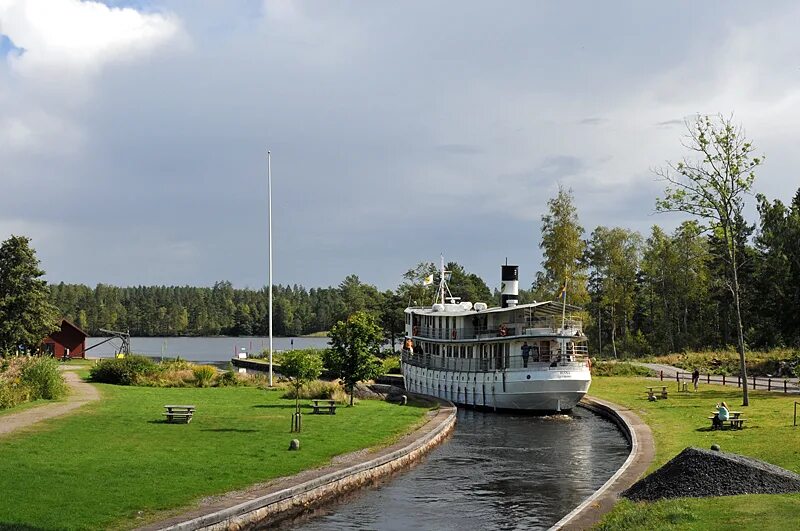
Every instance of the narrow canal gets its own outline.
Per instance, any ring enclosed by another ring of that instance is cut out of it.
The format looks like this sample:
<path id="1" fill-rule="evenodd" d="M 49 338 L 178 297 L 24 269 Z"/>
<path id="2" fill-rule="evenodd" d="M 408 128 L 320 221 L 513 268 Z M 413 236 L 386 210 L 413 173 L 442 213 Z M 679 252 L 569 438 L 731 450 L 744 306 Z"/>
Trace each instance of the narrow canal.
<path id="1" fill-rule="evenodd" d="M 358 491 L 337 503 L 320 509 L 313 514 L 284 524 L 282 529 L 325 530 L 398 530 L 547 529 L 572 510 L 607 480 L 624 462 L 629 452 L 626 439 L 615 425 L 582 408 L 576 408 L 572 416 L 541 417 L 488 413 L 459 409 L 457 426 L 452 437 L 428 455 L 419 465 L 376 486 Z"/>

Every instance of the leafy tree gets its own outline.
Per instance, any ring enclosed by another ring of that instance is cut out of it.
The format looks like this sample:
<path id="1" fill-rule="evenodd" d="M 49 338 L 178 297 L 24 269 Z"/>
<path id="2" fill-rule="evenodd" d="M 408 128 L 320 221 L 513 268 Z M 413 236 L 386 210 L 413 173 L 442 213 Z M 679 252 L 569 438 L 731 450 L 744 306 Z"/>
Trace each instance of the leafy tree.
<path id="1" fill-rule="evenodd" d="M 623 337 L 627 337 L 635 308 L 635 294 L 641 242 L 640 235 L 627 229 L 599 227 L 592 234 L 587 254 L 592 272 L 592 282 L 596 305 L 608 312 L 613 354 L 617 358 L 617 332 L 621 330 Z"/>
<path id="2" fill-rule="evenodd" d="M 396 343 L 398 336 L 402 335 L 405 327 L 405 320 L 404 311 L 406 307 L 402 296 L 395 292 L 387 291 L 383 295 L 384 303 L 379 317 L 381 326 L 383 329 L 384 339 L 390 341 L 392 351 L 395 352 Z"/>
<path id="3" fill-rule="evenodd" d="M 296 405 L 296 412 L 299 413 L 300 409 L 299 403 L 300 391 L 305 384 L 320 377 L 323 367 L 323 363 L 316 350 L 312 349 L 299 349 L 289 351 L 282 354 L 281 363 L 281 374 L 290 379 L 290 384 L 295 389 Z"/>
<path id="4" fill-rule="evenodd" d="M 707 239 L 702 237 L 695 221 L 684 222 L 670 237 L 658 225 L 652 228 L 651 236 L 645 242 L 639 275 L 639 288 L 637 306 L 637 325 L 647 336 L 652 347 L 659 353 L 709 346 L 715 341 L 709 323 L 713 321 L 712 303 L 709 299 L 710 275 L 709 265 L 711 258 Z"/>
<path id="5" fill-rule="evenodd" d="M 361 311 L 353 314 L 344 321 L 340 321 L 334 325 L 330 332 L 330 338 L 331 348 L 327 350 L 324 356 L 325 366 L 344 382 L 345 387 L 350 395 L 350 405 L 353 406 L 353 390 L 357 382 L 374 378 L 381 374 L 382 364 L 376 356 L 379 352 L 383 339 L 382 330 L 371 314 Z"/>
<path id="6" fill-rule="evenodd" d="M 543 252 L 543 271 L 538 274 L 534 285 L 535 297 L 541 300 L 556 299 L 561 292 L 562 287 L 567 281 L 570 303 L 581 306 L 588 302 L 586 267 L 583 262 L 586 244 L 581 237 L 585 230 L 580 226 L 572 192 L 560 186 L 556 197 L 548 201 L 548 212 L 542 216 L 542 238 L 539 246 Z"/>
<path id="7" fill-rule="evenodd" d="M 424 285 L 424 280 L 431 275 L 435 275 L 438 269 L 433 262 L 420 262 L 413 268 L 408 270 L 403 276 L 403 281 L 397 290 L 398 295 L 403 299 L 407 306 L 417 306 L 431 304 L 435 296 L 436 284 Z"/>
<path id="8" fill-rule="evenodd" d="M 491 301 L 492 294 L 485 282 L 477 275 L 473 273 L 468 273 L 463 266 L 455 262 L 450 262 L 445 266 L 446 270 L 451 272 L 450 280 L 448 282 L 448 286 L 453 297 L 460 297 L 462 301 L 481 302 Z"/>
<path id="9" fill-rule="evenodd" d="M 694 119 L 686 121 L 687 135 L 683 144 L 692 154 L 692 158 L 687 157 L 677 163 L 668 163 L 667 167 L 656 170 L 656 174 L 667 183 L 663 197 L 656 200 L 656 210 L 663 212 L 683 212 L 696 216 L 708 224 L 707 228 L 715 232 L 722 242 L 728 277 L 728 288 L 732 295 L 735 312 L 744 406 L 749 405 L 739 279 L 740 257 L 737 253 L 737 239 L 742 229 L 736 219 L 742 219 L 744 196 L 751 190 L 755 177 L 755 169 L 763 163 L 763 158 L 751 156 L 755 149 L 747 139 L 741 126 L 734 124 L 731 117 L 697 115 Z"/>
<path id="10" fill-rule="evenodd" d="M 759 254 L 757 278 L 760 305 L 758 333 L 762 346 L 788 345 L 796 347 L 800 346 L 800 190 L 798 190 L 789 206 L 785 205 L 777 199 L 771 204 L 764 195 L 757 195 L 761 226 L 760 232 L 756 238 L 756 244 Z"/>
<path id="11" fill-rule="evenodd" d="M 39 267 L 39 261 L 36 257 L 34 249 L 29 245 L 29 238 L 21 236 L 12 236 L 0 245 L 0 354 L 9 354 L 22 345 L 28 353 L 37 350 L 43 338 L 57 329 L 57 310 L 51 303 L 46 281 L 40 278 L 45 274 Z"/>

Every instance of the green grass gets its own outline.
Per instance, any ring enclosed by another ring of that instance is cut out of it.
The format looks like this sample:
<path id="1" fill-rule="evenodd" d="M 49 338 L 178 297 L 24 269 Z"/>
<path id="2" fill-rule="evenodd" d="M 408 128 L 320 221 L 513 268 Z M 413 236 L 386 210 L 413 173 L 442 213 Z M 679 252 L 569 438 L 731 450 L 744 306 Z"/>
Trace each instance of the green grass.
<path id="1" fill-rule="evenodd" d="M 590 394 L 632 408 L 650 427 L 655 438 L 656 454 L 649 473 L 660 467 L 689 445 L 708 449 L 715 442 L 724 450 L 754 457 L 800 473 L 800 427 L 792 427 L 794 397 L 759 391 L 750 391 L 750 407 L 741 407 L 741 392 L 736 388 L 701 384 L 700 392 L 677 393 L 677 383 L 664 381 L 670 392 L 669 399 L 647 402 L 645 387 L 657 382 L 641 378 L 599 378 L 593 380 Z M 653 503 L 621 501 L 604 519 L 597 529 L 786 529 L 786 523 L 796 519 L 800 495 L 759 495 L 667 500 Z M 716 403 L 723 400 L 748 419 L 745 430 L 711 431 L 708 418 Z"/>
<path id="2" fill-rule="evenodd" d="M 0 529 L 25 526 L 49 529 L 86 529 L 131 528 L 186 506 L 204 496 L 226 492 L 328 463 L 332 457 L 362 448 L 388 444 L 420 422 L 426 408 L 402 407 L 378 401 L 362 401 L 353 408 L 339 408 L 335 416 L 305 414 L 302 434 L 289 434 L 293 401 L 278 398 L 282 391 L 265 391 L 252 388 L 151 388 L 98 385 L 105 399 L 82 408 L 79 413 L 40 424 L 39 428 L 0 440 L 0 492 L 14 494 L 0 497 Z M 190 425 L 162 423 L 163 404 L 196 404 L 197 411 Z M 297 452 L 287 451 L 290 439 L 298 437 L 302 448 Z"/>

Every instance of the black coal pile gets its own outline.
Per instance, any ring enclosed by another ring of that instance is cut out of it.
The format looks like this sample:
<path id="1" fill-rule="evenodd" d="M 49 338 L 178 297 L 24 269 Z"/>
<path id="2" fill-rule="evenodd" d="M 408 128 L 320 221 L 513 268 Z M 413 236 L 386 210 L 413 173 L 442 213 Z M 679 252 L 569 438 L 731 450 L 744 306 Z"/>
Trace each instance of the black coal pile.
<path id="1" fill-rule="evenodd" d="M 790 471 L 762 461 L 735 454 L 689 447 L 662 467 L 638 482 L 621 494 L 625 497 L 637 501 L 650 501 L 667 498 L 688 497 L 703 497 L 748 494 L 772 494 L 800 492 L 800 475 Z"/>

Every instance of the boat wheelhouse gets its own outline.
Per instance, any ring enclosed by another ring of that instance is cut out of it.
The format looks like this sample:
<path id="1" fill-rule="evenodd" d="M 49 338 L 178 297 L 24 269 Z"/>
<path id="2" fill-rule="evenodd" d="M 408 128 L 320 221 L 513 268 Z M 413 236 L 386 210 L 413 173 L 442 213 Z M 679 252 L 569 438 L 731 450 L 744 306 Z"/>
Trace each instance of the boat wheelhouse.
<path id="1" fill-rule="evenodd" d="M 484 408 L 541 411 L 563 411 L 572 409 L 587 392 L 591 381 L 586 337 L 580 320 L 567 315 L 580 309 L 561 302 L 551 301 L 517 305 L 517 266 L 503 266 L 502 306 L 491 308 L 482 303 L 462 302 L 449 294 L 446 283 L 447 271 L 441 270 L 438 302 L 429 307 L 410 307 L 405 310 L 406 343 L 402 355 L 402 369 L 408 391 L 444 398 L 458 404 Z"/>

